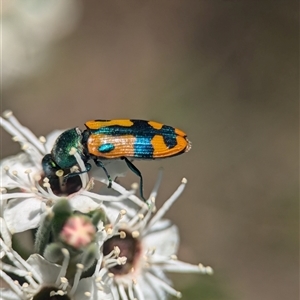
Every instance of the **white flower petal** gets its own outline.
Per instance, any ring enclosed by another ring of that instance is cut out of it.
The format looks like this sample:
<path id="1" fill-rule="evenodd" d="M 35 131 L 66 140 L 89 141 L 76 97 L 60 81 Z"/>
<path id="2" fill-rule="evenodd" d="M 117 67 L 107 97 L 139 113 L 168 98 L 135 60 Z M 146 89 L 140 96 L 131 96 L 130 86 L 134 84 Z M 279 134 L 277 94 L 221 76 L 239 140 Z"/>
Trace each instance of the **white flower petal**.
<path id="1" fill-rule="evenodd" d="M 0 166 L 1 171 L 0 180 L 0 186 L 8 189 L 19 188 L 20 188 L 20 181 L 27 182 L 28 182 L 28 176 L 25 172 L 25 171 L 30 169 L 31 170 L 33 174 L 37 173 L 41 172 L 40 171 L 36 166 L 30 159 L 28 155 L 24 153 L 17 155 L 6 158 L 2 160 L 1 159 Z M 14 180 L 14 176 L 12 175 L 12 179 L 9 175 L 8 177 L 7 171 L 5 169 L 7 166 L 9 169 L 8 173 L 12 174 L 12 172 L 17 170 L 19 179 L 18 180 Z"/>
<path id="2" fill-rule="evenodd" d="M 9 230 L 12 234 L 25 231 L 33 228 L 37 228 L 40 222 L 42 214 L 44 213 L 44 205 L 39 199 L 33 198 L 29 198 L 24 200 L 14 199 L 9 201 L 3 215 Z"/>
<path id="3" fill-rule="evenodd" d="M 141 276 L 139 279 L 138 283 L 141 288 L 142 288 L 145 299 L 158 300 L 165 300 L 170 298 L 168 294 L 162 289 L 153 283 L 153 281 L 146 276 Z M 169 284 L 170 284 L 170 281 L 166 276 L 160 269 L 160 274 L 159 278 L 163 281 Z"/>
<path id="4" fill-rule="evenodd" d="M 163 255 L 168 257 L 173 254 L 177 253 L 178 248 L 179 244 L 179 235 L 177 226 L 172 224 L 169 220 L 161 220 L 154 225 L 145 237 L 143 237 L 143 244 L 145 248 L 151 248 L 155 247 L 155 254 L 159 255 Z"/>
<path id="5" fill-rule="evenodd" d="M 102 291 L 98 289 L 95 283 L 95 279 L 92 277 L 87 278 L 81 279 L 78 285 L 76 292 L 74 296 L 74 300 L 99 300 L 97 299 L 106 300 L 114 300 L 113 296 L 112 295 L 109 291 Z M 91 294 L 88 298 L 87 293 Z"/>
<path id="6" fill-rule="evenodd" d="M 70 204 L 73 210 L 79 211 L 83 213 L 88 213 L 91 211 L 98 209 L 101 206 L 89 197 L 82 195 L 79 194 L 75 196 L 70 198 L 69 201 Z"/>
<path id="7" fill-rule="evenodd" d="M 27 259 L 27 263 L 33 268 L 40 277 L 41 279 L 43 284 L 54 284 L 59 274 L 61 267 L 59 265 L 51 263 L 46 260 L 41 256 L 37 254 L 33 254 Z"/>
<path id="8" fill-rule="evenodd" d="M 10 289 L 4 288 L 0 288 L 0 294 L 1 298 L 0 299 L 5 300 L 20 300 L 20 297 L 16 294 Z"/>
<path id="9" fill-rule="evenodd" d="M 7 246 L 11 248 L 12 244 L 11 234 L 8 229 L 6 223 L 4 219 L 0 217 L 0 232 L 3 240 L 6 245 Z"/>
<path id="10" fill-rule="evenodd" d="M 126 172 L 129 170 L 127 165 L 125 161 L 123 160 L 104 160 L 103 163 L 109 175 L 111 176 L 112 180 L 113 180 L 117 177 L 124 177 Z M 90 177 L 92 177 L 96 179 L 96 180 L 107 179 L 107 177 L 103 169 L 95 165 L 94 161 L 91 161 L 92 168 L 90 172 L 89 173 Z"/>
<path id="11" fill-rule="evenodd" d="M 93 283 L 94 281 L 92 277 L 87 278 L 81 279 L 79 283 L 78 282 L 78 287 L 74 296 L 74 300 L 83 300 L 95 299 L 94 294 L 95 293 Z M 84 294 L 87 292 L 91 293 L 91 297 L 88 297 Z"/>

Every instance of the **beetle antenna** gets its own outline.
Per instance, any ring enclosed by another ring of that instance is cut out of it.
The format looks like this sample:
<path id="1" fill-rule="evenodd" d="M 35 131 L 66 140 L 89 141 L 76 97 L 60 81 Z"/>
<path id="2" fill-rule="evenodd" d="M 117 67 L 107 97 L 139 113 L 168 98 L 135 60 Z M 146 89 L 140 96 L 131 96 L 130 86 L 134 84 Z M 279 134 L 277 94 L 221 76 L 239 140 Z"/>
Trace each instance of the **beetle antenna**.
<path id="1" fill-rule="evenodd" d="M 64 182 L 65 182 L 70 178 L 75 177 L 73 176 L 78 176 L 78 175 L 86 173 L 91 169 L 91 165 L 89 163 L 85 163 L 85 167 L 86 169 L 82 171 L 69 173 L 68 174 L 64 176 Z"/>

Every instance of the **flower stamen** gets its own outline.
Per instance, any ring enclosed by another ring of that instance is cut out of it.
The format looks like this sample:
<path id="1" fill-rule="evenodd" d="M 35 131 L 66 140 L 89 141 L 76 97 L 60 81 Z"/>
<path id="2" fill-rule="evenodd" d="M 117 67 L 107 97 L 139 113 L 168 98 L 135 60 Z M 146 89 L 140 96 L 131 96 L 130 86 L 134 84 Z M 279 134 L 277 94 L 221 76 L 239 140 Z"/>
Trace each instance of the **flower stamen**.
<path id="1" fill-rule="evenodd" d="M 12 111 L 8 110 L 4 112 L 3 111 L 3 115 L 8 121 L 3 120 L 0 116 L 1 120 L 6 122 L 1 124 L 5 129 L 7 131 L 11 133 L 11 131 L 15 132 L 15 134 L 11 134 L 11 135 L 21 137 L 20 141 L 25 141 L 27 140 L 37 148 L 40 152 L 41 153 L 43 153 L 43 148 L 41 143 L 37 137 L 27 128 L 21 125 L 17 119 L 13 115 Z M 9 124 L 4 124 L 7 123 Z"/>
<path id="2" fill-rule="evenodd" d="M 148 224 L 147 227 L 143 233 L 146 234 L 151 227 L 158 221 L 162 218 L 169 209 L 179 197 L 181 195 L 185 188 L 187 183 L 187 179 L 185 178 L 183 178 L 181 183 L 179 187 L 177 189 L 171 196 L 163 205 L 159 210 L 154 216 Z"/>
<path id="3" fill-rule="evenodd" d="M 9 276 L 4 272 L 0 269 L 0 278 L 2 278 L 9 286 L 18 296 L 21 299 L 25 299 L 21 288 L 18 282 L 17 283 Z"/>
<path id="4" fill-rule="evenodd" d="M 65 277 L 69 263 L 70 259 L 70 255 L 68 250 L 66 248 L 62 248 L 61 251 L 64 257 L 61 269 L 60 270 L 59 274 L 55 283 L 57 285 L 61 282 L 61 278 L 64 277 Z"/>
<path id="5" fill-rule="evenodd" d="M 151 283 L 152 282 L 153 287 L 155 287 L 159 286 L 163 289 L 169 294 L 174 296 L 178 298 L 181 298 L 182 296 L 182 294 L 178 291 L 173 288 L 165 282 L 159 278 L 155 276 L 149 272 L 148 271 L 145 275 L 148 279 Z"/>
<path id="6" fill-rule="evenodd" d="M 70 293 L 71 296 L 74 295 L 74 294 L 77 289 L 80 278 L 84 268 L 84 266 L 85 265 L 77 263 L 79 264 L 76 265 L 77 269 L 75 276 L 74 282 L 71 290 Z"/>

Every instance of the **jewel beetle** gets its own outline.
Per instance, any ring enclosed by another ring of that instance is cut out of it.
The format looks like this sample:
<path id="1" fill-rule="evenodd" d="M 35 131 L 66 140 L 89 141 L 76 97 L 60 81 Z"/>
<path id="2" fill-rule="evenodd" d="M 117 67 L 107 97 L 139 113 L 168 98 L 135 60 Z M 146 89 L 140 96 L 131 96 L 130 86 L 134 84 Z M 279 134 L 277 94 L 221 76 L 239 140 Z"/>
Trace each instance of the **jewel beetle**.
<path id="1" fill-rule="evenodd" d="M 192 145 L 184 132 L 178 129 L 158 122 L 133 119 L 125 119 L 123 120 L 93 120 L 85 123 L 86 129 L 82 131 L 77 127 L 64 131 L 56 140 L 50 154 L 45 155 L 42 161 L 43 170 L 47 178 L 54 180 L 56 170 L 69 170 L 73 167 L 78 165 L 77 161 L 74 155 L 70 154 L 71 149 L 75 148 L 83 161 L 86 169 L 78 172 L 70 173 L 65 176 L 65 181 L 69 178 L 91 170 L 90 160 L 94 160 L 95 164 L 103 169 L 109 181 L 109 187 L 111 187 L 112 180 L 103 163 L 104 160 L 119 159 L 124 159 L 130 170 L 134 172 L 140 179 L 140 189 L 141 197 L 145 200 L 143 193 L 143 178 L 141 173 L 134 165 L 131 160 L 136 159 L 149 160 L 173 157 L 189 151 Z"/>

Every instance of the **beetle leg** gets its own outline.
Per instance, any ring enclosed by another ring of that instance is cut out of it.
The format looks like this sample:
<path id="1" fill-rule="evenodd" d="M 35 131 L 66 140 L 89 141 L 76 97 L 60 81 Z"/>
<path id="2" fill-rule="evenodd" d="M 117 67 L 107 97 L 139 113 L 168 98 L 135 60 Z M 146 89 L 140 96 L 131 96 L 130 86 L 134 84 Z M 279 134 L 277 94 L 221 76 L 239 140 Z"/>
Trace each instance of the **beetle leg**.
<path id="1" fill-rule="evenodd" d="M 141 173 L 127 157 L 122 157 L 121 159 L 125 160 L 126 163 L 130 170 L 138 176 L 140 177 L 140 194 L 142 199 L 146 202 L 146 199 L 144 198 L 143 191 L 143 178 Z"/>
<path id="2" fill-rule="evenodd" d="M 107 170 L 102 162 L 102 161 L 95 159 L 94 158 L 95 163 L 97 166 L 102 168 L 105 173 L 107 177 L 109 182 L 108 187 L 109 188 L 111 188 L 112 184 L 112 180 L 110 175 L 109 175 Z"/>

